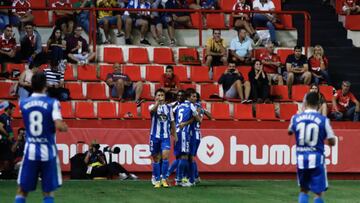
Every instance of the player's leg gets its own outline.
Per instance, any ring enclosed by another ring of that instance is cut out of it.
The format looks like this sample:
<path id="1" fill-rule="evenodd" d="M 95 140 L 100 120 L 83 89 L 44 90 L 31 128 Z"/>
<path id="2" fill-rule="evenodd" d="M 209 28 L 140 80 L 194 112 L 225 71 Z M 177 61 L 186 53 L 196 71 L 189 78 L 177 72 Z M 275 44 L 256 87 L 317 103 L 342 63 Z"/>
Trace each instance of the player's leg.
<path id="1" fill-rule="evenodd" d="M 160 150 L 160 144 L 159 139 L 153 138 L 151 138 L 150 143 L 150 149 L 151 155 L 153 159 L 153 174 L 155 178 L 155 183 L 154 187 L 157 188 L 158 188 L 161 186 L 160 183 L 160 174 L 161 170 L 160 165 L 160 157 L 161 159 Z"/>
<path id="2" fill-rule="evenodd" d="M 312 170 L 311 178 L 311 182 L 310 187 L 312 192 L 315 193 L 314 203 L 322 203 L 324 202 L 322 198 L 323 191 L 324 193 L 328 187 L 327 175 L 325 166 L 321 165 Z"/>
<path id="3" fill-rule="evenodd" d="M 195 183 L 195 161 L 194 159 L 196 155 L 196 136 L 194 132 L 191 136 L 190 141 L 190 145 L 189 162 L 189 169 L 188 173 L 189 181 L 192 185 L 193 184 Z"/>
<path id="4" fill-rule="evenodd" d="M 19 170 L 18 178 L 17 180 L 18 186 L 17 193 L 15 199 L 15 203 L 25 203 L 28 192 L 35 190 L 36 188 L 37 181 L 39 169 L 38 162 L 34 161 L 29 161 L 28 159 L 24 158 L 23 162 Z"/>
<path id="5" fill-rule="evenodd" d="M 59 160 L 57 157 L 48 161 L 42 162 L 41 163 L 41 168 L 40 166 L 42 182 L 43 199 L 43 203 L 53 203 L 54 201 L 54 192 L 56 189 L 62 185 L 62 178 L 60 164 Z"/>
<path id="6" fill-rule="evenodd" d="M 180 179 L 182 183 L 182 186 L 190 186 L 186 180 L 185 182 L 185 172 L 188 170 L 189 166 L 188 162 L 189 156 L 189 132 L 183 130 L 183 131 L 180 132 L 181 136 L 178 136 L 180 140 L 181 144 L 181 153 L 179 162 L 177 170 L 178 170 L 179 181 Z"/>
<path id="7" fill-rule="evenodd" d="M 309 195 L 308 194 L 310 187 L 310 180 L 311 182 L 309 171 L 305 169 L 297 169 L 297 173 L 298 183 L 300 187 L 300 192 L 298 198 L 298 203 L 308 203 L 309 199 Z"/>
<path id="8" fill-rule="evenodd" d="M 161 159 L 162 163 L 161 168 L 161 172 L 162 178 L 161 183 L 163 187 L 169 187 L 169 186 L 166 179 L 167 179 L 167 174 L 169 167 L 169 162 L 170 146 L 171 146 L 170 142 L 170 138 L 166 138 L 162 140 L 161 145 L 161 152 L 162 150 Z"/>

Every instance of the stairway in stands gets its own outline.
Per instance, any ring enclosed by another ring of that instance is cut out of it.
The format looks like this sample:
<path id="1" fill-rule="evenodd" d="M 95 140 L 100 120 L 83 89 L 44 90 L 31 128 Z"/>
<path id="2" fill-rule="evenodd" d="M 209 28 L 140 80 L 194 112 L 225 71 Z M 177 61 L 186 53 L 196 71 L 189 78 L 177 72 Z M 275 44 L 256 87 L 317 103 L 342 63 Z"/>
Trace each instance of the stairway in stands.
<path id="1" fill-rule="evenodd" d="M 349 80 L 352 84 L 352 91 L 360 100 L 360 77 L 359 64 L 360 48 L 357 48 L 352 45 L 352 40 L 347 39 L 347 31 L 343 28 L 342 24 L 338 21 L 338 17 L 333 7 L 329 5 L 322 5 L 322 0 L 288 0 L 283 5 L 283 10 L 301 10 L 309 12 L 311 16 L 311 46 L 318 44 L 322 45 L 329 60 L 329 70 L 331 77 L 333 86 L 339 88 L 342 80 Z M 298 30 L 298 45 L 304 45 L 303 38 L 304 40 L 303 27 L 304 21 L 302 15 L 293 17 L 294 25 Z"/>

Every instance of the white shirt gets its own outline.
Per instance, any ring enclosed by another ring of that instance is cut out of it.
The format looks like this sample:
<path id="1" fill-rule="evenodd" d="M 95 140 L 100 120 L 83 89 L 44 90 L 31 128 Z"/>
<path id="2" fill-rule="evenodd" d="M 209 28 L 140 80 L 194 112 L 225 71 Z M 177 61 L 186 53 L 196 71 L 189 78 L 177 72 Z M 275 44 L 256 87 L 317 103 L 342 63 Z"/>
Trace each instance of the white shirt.
<path id="1" fill-rule="evenodd" d="M 260 3 L 260 0 L 254 0 L 253 3 L 253 7 L 254 9 L 257 8 L 261 11 L 268 11 L 274 9 L 275 9 L 274 3 L 270 0 L 266 1 L 268 2 L 264 4 Z"/>

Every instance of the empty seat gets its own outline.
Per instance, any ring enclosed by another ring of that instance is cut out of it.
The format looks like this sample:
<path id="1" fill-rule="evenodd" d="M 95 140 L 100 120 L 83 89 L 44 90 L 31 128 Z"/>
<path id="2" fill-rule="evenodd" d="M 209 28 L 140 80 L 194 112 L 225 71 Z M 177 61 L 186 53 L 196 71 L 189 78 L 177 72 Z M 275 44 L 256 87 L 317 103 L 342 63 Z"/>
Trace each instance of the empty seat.
<path id="1" fill-rule="evenodd" d="M 31 7 L 35 8 L 42 7 L 46 7 L 46 0 L 28 0 L 31 6 Z"/>
<path id="2" fill-rule="evenodd" d="M 206 15 L 206 22 L 207 28 L 216 29 L 224 29 L 226 28 L 225 23 L 225 17 L 223 13 L 211 13 Z"/>
<path id="3" fill-rule="evenodd" d="M 37 26 L 42 27 L 50 27 L 51 25 L 49 17 L 49 12 L 46 10 L 36 10 L 32 11 L 32 13 L 34 17 L 33 23 Z"/>
<path id="4" fill-rule="evenodd" d="M 96 66 L 92 64 L 87 64 L 85 65 L 76 67 L 78 68 L 78 79 L 84 81 L 98 81 L 97 74 Z"/>
<path id="5" fill-rule="evenodd" d="M 70 97 L 71 99 L 80 100 L 85 99 L 83 92 L 82 83 L 78 82 L 66 82 L 65 85 L 65 87 L 69 89 L 70 93 Z"/>
<path id="6" fill-rule="evenodd" d="M 297 113 L 298 109 L 298 105 L 296 104 L 292 104 L 280 103 L 280 113 L 279 115 L 280 119 L 285 120 L 290 120 L 293 115 Z"/>
<path id="7" fill-rule="evenodd" d="M 209 77 L 209 67 L 205 66 L 191 66 L 191 73 L 190 80 L 194 82 L 211 82 L 211 79 Z"/>
<path id="8" fill-rule="evenodd" d="M 100 80 L 106 81 L 107 77 L 107 76 L 109 73 L 113 73 L 114 71 L 113 66 L 111 65 L 100 65 Z"/>
<path id="9" fill-rule="evenodd" d="M 179 48 L 178 53 L 179 51 L 179 63 L 186 64 L 200 64 L 199 56 L 198 52 L 196 48 Z"/>
<path id="10" fill-rule="evenodd" d="M 185 84 L 180 84 L 180 89 L 185 90 L 189 88 L 197 89 L 196 88 L 196 84 L 187 83 Z"/>
<path id="11" fill-rule="evenodd" d="M 295 85 L 293 86 L 292 87 L 292 99 L 295 101 L 303 101 L 304 97 L 309 91 L 309 86 L 305 85 Z"/>
<path id="12" fill-rule="evenodd" d="M 251 66 L 240 66 L 236 68 L 238 69 L 237 70 L 241 73 L 244 78 L 244 80 L 248 81 L 249 79 L 248 74 L 251 70 Z"/>
<path id="13" fill-rule="evenodd" d="M 185 66 L 174 66 L 174 74 L 178 76 L 180 82 L 189 82 L 189 80 L 187 74 L 187 67 Z"/>
<path id="14" fill-rule="evenodd" d="M 0 81 L 0 98 L 3 99 L 14 99 L 17 97 L 10 95 L 10 88 L 16 83 L 12 82 L 8 82 Z"/>
<path id="15" fill-rule="evenodd" d="M 76 80 L 75 75 L 74 77 L 74 72 L 72 64 L 68 63 L 66 66 L 66 68 L 64 74 L 64 80 L 67 81 L 72 81 Z"/>
<path id="16" fill-rule="evenodd" d="M 128 62 L 130 63 L 139 64 L 147 64 L 149 63 L 149 59 L 147 49 L 145 48 L 129 48 L 129 58 Z"/>
<path id="17" fill-rule="evenodd" d="M 106 100 L 109 98 L 106 95 L 106 84 L 102 83 L 87 83 L 87 92 L 86 97 L 87 99 L 98 100 Z"/>
<path id="18" fill-rule="evenodd" d="M 104 47 L 104 57 L 103 61 L 107 63 L 120 63 L 120 64 L 124 63 L 123 54 L 123 52 L 121 48 L 117 47 Z"/>
<path id="19" fill-rule="evenodd" d="M 72 106 L 72 102 L 70 101 L 66 102 L 62 102 L 60 103 L 61 109 L 61 113 L 63 118 L 74 118 L 74 114 Z"/>
<path id="20" fill-rule="evenodd" d="M 151 118 L 149 110 L 149 105 L 155 103 L 153 102 L 145 102 L 141 104 L 141 117 L 145 119 L 149 119 Z"/>
<path id="21" fill-rule="evenodd" d="M 349 15 L 345 17 L 345 28 L 349 30 L 355 31 L 359 31 L 360 29 L 360 23 L 359 25 L 360 19 L 360 15 Z"/>
<path id="22" fill-rule="evenodd" d="M 292 15 L 286 14 L 281 14 L 283 15 L 279 15 L 280 20 L 285 29 L 294 29 L 292 17 Z"/>
<path id="23" fill-rule="evenodd" d="M 141 95 L 140 98 L 148 100 L 153 100 L 154 98 L 151 93 L 151 91 L 150 84 L 143 84 L 143 90 Z"/>
<path id="24" fill-rule="evenodd" d="M 277 53 L 280 58 L 282 64 L 285 64 L 286 62 L 286 60 L 288 56 L 289 55 L 294 53 L 293 49 L 279 49 L 278 48 Z"/>
<path id="25" fill-rule="evenodd" d="M 137 108 L 136 103 L 132 102 L 127 102 L 123 103 L 119 103 L 119 117 L 122 118 L 138 118 Z"/>
<path id="26" fill-rule="evenodd" d="M 17 71 L 23 72 L 25 69 L 25 64 L 23 63 L 16 64 L 14 63 L 7 63 L 6 67 L 6 71 L 10 73 L 14 70 L 19 70 Z"/>
<path id="27" fill-rule="evenodd" d="M 234 5 L 237 1 L 238 0 L 220 0 L 218 4 L 221 9 L 224 10 L 232 10 Z"/>
<path id="28" fill-rule="evenodd" d="M 97 117 L 99 118 L 108 119 L 117 118 L 116 109 L 116 103 L 114 102 L 98 102 L 97 105 Z"/>
<path id="29" fill-rule="evenodd" d="M 202 19 L 201 18 L 200 14 L 198 13 L 190 13 L 191 23 L 193 28 L 199 28 L 201 24 Z"/>
<path id="30" fill-rule="evenodd" d="M 215 95 L 219 96 L 219 85 L 217 84 L 202 84 L 201 87 L 200 95 L 202 99 L 207 100 L 222 100 L 218 98 L 215 98 L 213 99 L 209 97 L 213 95 L 215 96 Z"/>
<path id="31" fill-rule="evenodd" d="M 275 108 L 274 104 L 256 104 L 256 118 L 262 120 L 279 120 L 276 117 L 275 112 Z"/>
<path id="32" fill-rule="evenodd" d="M 234 103 L 234 119 L 245 120 L 252 120 L 254 119 L 252 109 L 252 104 L 246 104 Z"/>
<path id="33" fill-rule="evenodd" d="M 273 3 L 275 7 L 275 11 L 281 11 L 282 9 L 282 4 L 281 0 L 272 0 Z"/>
<path id="34" fill-rule="evenodd" d="M 94 107 L 94 102 L 81 101 L 77 101 L 75 105 L 75 116 L 76 118 L 87 119 L 95 118 Z"/>
<path id="35" fill-rule="evenodd" d="M 285 85 L 271 85 L 270 91 L 270 95 L 276 100 L 283 101 L 290 101 L 290 99 L 288 97 L 288 87 Z"/>
<path id="36" fill-rule="evenodd" d="M 216 83 L 220 78 L 223 73 L 224 73 L 227 68 L 227 66 L 214 66 L 213 69 L 213 79 Z"/>
<path id="37" fill-rule="evenodd" d="M 211 111 L 213 118 L 218 119 L 227 120 L 225 119 L 230 119 L 230 115 L 229 104 L 225 103 L 218 103 L 216 102 L 211 104 Z"/>
<path id="38" fill-rule="evenodd" d="M 172 49 L 170 48 L 154 48 L 154 63 L 161 64 L 173 64 L 175 63 Z"/>
<path id="39" fill-rule="evenodd" d="M 141 71 L 140 66 L 134 65 L 124 65 L 122 69 L 122 71 L 123 73 L 128 75 L 132 81 L 141 81 Z"/>
<path id="40" fill-rule="evenodd" d="M 320 88 L 319 89 L 321 93 L 322 93 L 324 97 L 327 102 L 331 102 L 333 97 L 334 87 L 330 86 L 322 85 L 318 87 Z"/>
<path id="41" fill-rule="evenodd" d="M 160 82 L 161 78 L 164 73 L 164 68 L 163 66 L 159 66 L 154 65 L 150 66 L 146 66 L 146 75 L 145 80 L 147 81 L 156 82 Z"/>

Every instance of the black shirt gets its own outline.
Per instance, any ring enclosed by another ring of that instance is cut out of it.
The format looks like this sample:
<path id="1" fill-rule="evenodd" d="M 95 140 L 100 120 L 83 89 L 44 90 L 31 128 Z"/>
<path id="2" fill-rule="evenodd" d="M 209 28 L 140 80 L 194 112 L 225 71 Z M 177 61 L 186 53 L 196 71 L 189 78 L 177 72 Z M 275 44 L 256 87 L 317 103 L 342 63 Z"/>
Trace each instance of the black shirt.
<path id="1" fill-rule="evenodd" d="M 239 75 L 235 73 L 228 73 L 226 74 L 222 74 L 222 75 L 219 79 L 218 83 L 221 84 L 222 84 L 224 92 L 225 94 L 226 92 L 226 91 L 230 89 L 234 82 L 238 80 L 243 81 L 244 78 L 243 77 L 241 74 L 241 72 Z"/>
<path id="2" fill-rule="evenodd" d="M 286 60 L 286 63 L 288 63 L 292 64 L 293 67 L 303 67 L 304 64 L 307 64 L 307 59 L 305 55 L 300 55 L 302 56 L 298 59 L 296 59 L 295 54 L 292 54 L 288 56 Z"/>

